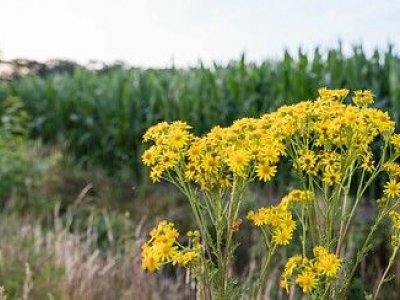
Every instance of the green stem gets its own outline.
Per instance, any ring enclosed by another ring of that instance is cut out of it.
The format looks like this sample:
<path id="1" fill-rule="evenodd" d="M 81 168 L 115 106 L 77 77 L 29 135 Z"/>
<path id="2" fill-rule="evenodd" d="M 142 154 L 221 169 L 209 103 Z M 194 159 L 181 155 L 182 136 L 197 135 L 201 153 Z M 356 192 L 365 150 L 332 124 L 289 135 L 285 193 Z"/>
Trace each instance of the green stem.
<path id="1" fill-rule="evenodd" d="M 209 241 L 208 245 L 214 250 L 215 250 L 213 243 L 207 228 L 207 224 L 202 213 L 198 205 L 198 202 L 195 196 L 195 192 L 193 190 L 183 179 L 179 174 L 179 171 L 177 171 L 177 180 L 174 180 L 172 176 L 168 176 L 167 180 L 177 186 L 180 191 L 187 197 L 192 210 L 195 217 L 196 222 L 201 234 L 203 242 Z M 202 257 L 203 264 L 201 269 L 202 275 L 202 280 L 199 281 L 201 290 L 207 290 L 209 295 L 209 299 L 211 299 L 211 292 L 209 284 L 207 282 L 208 275 L 207 274 L 206 259 L 205 254 Z M 204 247 L 210 257 L 212 257 L 208 247 Z"/>
<path id="2" fill-rule="evenodd" d="M 345 226 L 344 230 L 338 243 L 338 246 L 337 253 L 340 252 L 341 246 L 342 248 L 343 243 L 353 219 L 356 210 L 358 206 L 360 201 L 366 190 L 372 182 L 380 172 L 380 168 L 375 172 L 373 173 L 365 185 L 362 188 L 362 184 L 364 173 L 363 171 L 362 179 L 357 192 L 356 199 L 356 200 L 352 208 L 348 219 Z"/>
<path id="3" fill-rule="evenodd" d="M 225 296 L 226 285 L 227 283 L 229 260 L 229 254 L 231 245 L 232 234 L 233 234 L 231 226 L 232 221 L 232 215 L 233 207 L 236 195 L 238 180 L 235 175 L 233 182 L 232 190 L 231 192 L 231 196 L 229 200 L 228 211 L 228 215 L 226 224 L 226 228 L 227 232 L 226 235 L 227 237 L 224 252 L 222 256 L 222 267 L 220 271 L 220 292 L 221 290 L 220 296 Z"/>
<path id="4" fill-rule="evenodd" d="M 251 298 L 252 300 L 256 300 L 263 286 L 266 279 L 268 268 L 269 264 L 274 253 L 276 249 L 276 244 L 273 244 L 272 248 L 271 249 L 268 253 L 268 255 L 263 266 L 259 279 L 252 296 Z"/>
<path id="5" fill-rule="evenodd" d="M 347 291 L 347 290 L 360 262 L 362 261 L 365 256 L 369 245 L 374 233 L 375 233 L 384 216 L 386 216 L 387 212 L 394 208 L 396 206 L 392 206 L 391 208 L 385 211 L 382 211 L 378 216 L 376 221 L 372 227 L 360 250 L 357 255 L 355 263 L 354 263 L 349 276 L 346 278 L 346 282 L 344 287 L 342 288 L 343 294 L 342 292 L 343 299 L 345 299 Z"/>
<path id="6" fill-rule="evenodd" d="M 339 233 L 337 249 L 336 250 L 336 255 L 339 256 L 340 254 L 342 243 L 345 220 L 347 209 L 347 203 L 351 185 L 353 173 L 354 163 L 353 163 L 350 168 L 349 177 L 347 185 L 344 190 L 345 196 L 344 194 L 344 199 L 342 208 L 342 212 L 341 216 Z M 362 176 L 363 177 L 364 175 L 364 170 Z"/>
<path id="7" fill-rule="evenodd" d="M 394 261 L 399 249 L 399 246 L 396 246 L 393 251 L 392 255 L 389 261 L 389 263 L 385 270 L 383 274 L 376 290 L 374 294 L 373 300 L 376 300 L 378 296 L 380 290 L 390 269 L 394 262 Z"/>
<path id="8" fill-rule="evenodd" d="M 306 242 L 307 226 L 305 216 L 305 208 L 303 204 L 302 209 L 302 215 L 301 220 L 302 218 L 301 224 L 302 222 L 302 247 L 303 257 L 306 257 Z"/>

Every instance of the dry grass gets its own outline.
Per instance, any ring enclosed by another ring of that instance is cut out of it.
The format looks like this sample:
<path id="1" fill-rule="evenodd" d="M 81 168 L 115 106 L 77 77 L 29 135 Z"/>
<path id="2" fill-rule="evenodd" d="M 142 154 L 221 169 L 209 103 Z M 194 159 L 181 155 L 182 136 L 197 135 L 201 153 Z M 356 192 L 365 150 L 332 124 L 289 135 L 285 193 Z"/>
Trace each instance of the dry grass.
<path id="1" fill-rule="evenodd" d="M 9 299 L 124 299 L 176 299 L 182 285 L 172 277 L 161 277 L 143 272 L 140 265 L 141 226 L 139 225 L 135 233 L 136 238 L 128 239 L 122 244 L 114 240 L 111 232 L 106 236 L 111 244 L 108 250 L 100 250 L 97 244 L 98 236 L 96 228 L 92 225 L 87 227 L 84 233 L 77 233 L 72 230 L 73 214 L 69 212 L 66 219 L 62 219 L 56 206 L 53 220 L 48 230 L 44 229 L 41 221 L 27 218 L 22 219 L 16 215 L 3 213 L 0 218 L 0 283 L 5 285 Z"/>

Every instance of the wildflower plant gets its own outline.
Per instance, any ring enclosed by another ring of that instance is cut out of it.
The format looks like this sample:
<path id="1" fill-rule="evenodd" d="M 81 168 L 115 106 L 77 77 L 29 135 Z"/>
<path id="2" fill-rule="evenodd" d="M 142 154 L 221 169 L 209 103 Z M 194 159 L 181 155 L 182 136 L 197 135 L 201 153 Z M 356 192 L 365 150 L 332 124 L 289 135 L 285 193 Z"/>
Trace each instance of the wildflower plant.
<path id="1" fill-rule="evenodd" d="M 348 90 L 330 90 L 322 88 L 316 101 L 306 101 L 290 106 L 283 106 L 275 112 L 265 114 L 259 118 L 245 118 L 235 121 L 230 127 L 224 128 L 217 126 L 202 137 L 196 137 L 190 131 L 190 126 L 180 121 L 170 123 L 162 122 L 148 129 L 144 136 L 144 141 L 153 143 L 143 154 L 143 162 L 151 168 L 150 177 L 155 182 L 163 180 L 173 183 L 188 198 L 199 232 L 190 238 L 189 247 L 178 244 L 179 235 L 173 224 L 163 221 L 152 231 L 150 240 L 143 245 L 143 267 L 150 271 L 157 270 L 162 264 L 171 263 L 189 268 L 196 276 L 199 288 L 198 295 L 199 299 L 237 299 L 247 292 L 252 299 L 257 299 L 268 277 L 268 267 L 273 255 L 293 241 L 294 234 L 299 237 L 301 252 L 289 259 L 282 273 L 281 287 L 292 294 L 300 291 L 309 294 L 312 299 L 346 298 L 348 287 L 360 263 L 371 248 L 374 236 L 389 214 L 395 225 L 393 258 L 397 253 L 399 246 L 400 219 L 395 211 L 399 204 L 400 188 L 400 166 L 396 161 L 400 153 L 400 136 L 394 133 L 394 123 L 386 112 L 367 106 L 373 102 L 374 95 L 368 90 L 354 92 L 351 102 L 347 100 Z M 278 171 L 277 164 L 283 157 L 291 162 L 298 179 L 298 188 L 291 191 L 275 206 L 259 208 L 247 213 L 247 219 L 260 229 L 265 245 L 265 255 L 260 265 L 259 278 L 246 287 L 229 275 L 236 247 L 235 236 L 240 226 L 245 192 L 250 183 L 255 181 L 270 182 Z M 354 223 L 355 216 L 368 188 L 382 172 L 388 174 L 389 179 L 383 188 L 383 198 L 378 200 L 378 208 L 374 222 L 356 256 L 352 257 L 348 250 L 349 233 Z M 373 145 L 379 145 L 379 152 L 373 151 Z"/>
<path id="2" fill-rule="evenodd" d="M 190 238 L 192 247 L 185 247 L 178 242 L 179 233 L 175 228 L 174 224 L 162 221 L 150 232 L 151 238 L 147 243 L 142 245 L 142 266 L 144 270 L 154 271 L 159 269 L 163 264 L 170 263 L 174 265 L 179 265 L 187 268 L 191 263 L 196 262 L 199 256 L 200 247 L 199 242 L 199 233 L 190 231 L 186 234 Z"/>

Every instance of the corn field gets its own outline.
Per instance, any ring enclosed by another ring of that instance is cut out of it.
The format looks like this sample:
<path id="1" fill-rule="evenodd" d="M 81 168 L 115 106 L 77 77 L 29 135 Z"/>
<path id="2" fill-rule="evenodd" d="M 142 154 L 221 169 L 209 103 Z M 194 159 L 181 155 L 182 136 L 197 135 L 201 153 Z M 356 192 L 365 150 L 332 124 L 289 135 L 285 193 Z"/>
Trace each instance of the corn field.
<path id="1" fill-rule="evenodd" d="M 235 119 L 243 117 L 256 117 L 263 113 L 271 111 L 284 104 L 291 104 L 300 99 L 305 100 L 315 97 L 315 91 L 320 87 L 360 89 L 370 88 L 377 97 L 376 106 L 389 111 L 396 122 L 400 122 L 400 57 L 393 47 L 367 55 L 361 46 L 355 47 L 350 55 L 346 55 L 340 47 L 325 51 L 317 49 L 310 55 L 299 50 L 295 56 L 286 51 L 281 60 L 267 60 L 258 64 L 246 61 L 245 56 L 226 65 L 215 64 L 207 67 L 201 64 L 187 69 L 181 69 L 173 67 L 166 69 L 148 69 L 116 67 L 100 71 L 94 71 L 77 68 L 70 74 L 57 73 L 44 77 L 36 76 L 27 76 L 7 82 L 0 82 L 0 102 L 4 102 L 9 96 L 15 96 L 21 99 L 32 119 L 29 132 L 32 137 L 38 137 L 49 143 L 65 143 L 71 151 L 85 163 L 101 165 L 112 172 L 126 166 L 133 170 L 134 177 L 138 180 L 145 177 L 140 157 L 143 151 L 141 138 L 146 128 L 163 120 L 183 120 L 192 125 L 198 135 L 217 125 L 227 126 Z"/>

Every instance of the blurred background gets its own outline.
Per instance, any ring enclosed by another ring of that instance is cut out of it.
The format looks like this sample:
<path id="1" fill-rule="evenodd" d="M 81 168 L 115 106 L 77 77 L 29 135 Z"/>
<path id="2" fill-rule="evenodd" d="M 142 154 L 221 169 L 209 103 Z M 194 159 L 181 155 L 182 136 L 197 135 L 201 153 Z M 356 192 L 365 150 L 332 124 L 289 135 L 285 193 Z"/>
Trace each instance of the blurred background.
<path id="1" fill-rule="evenodd" d="M 185 285 L 185 273 L 165 268 L 159 275 L 142 273 L 140 265 L 140 246 L 149 229 L 160 219 L 175 220 L 182 231 L 191 227 L 190 209 L 180 193 L 166 183 L 151 184 L 140 157 L 143 150 L 142 135 L 147 128 L 161 121 L 183 120 L 192 125 L 196 134 L 202 134 L 216 125 L 226 126 L 239 117 L 256 117 L 284 105 L 315 98 L 319 87 L 359 89 L 371 89 L 376 96 L 375 106 L 385 110 L 400 125 L 400 2 L 393 0 L 318 1 L 314 0 L 283 1 L 139 0 L 0 0 L 0 286 L 4 286 L 10 299 L 193 299 L 194 291 Z M 382 229 L 381 237 L 359 270 L 349 299 L 364 299 L 364 292 L 370 292 L 388 261 L 388 232 Z M 281 172 L 275 180 L 267 185 L 253 187 L 248 193 L 248 208 L 271 203 L 292 187 L 291 176 Z M 246 278 L 251 266 L 257 263 L 258 239 L 248 224 L 244 224 L 234 274 Z M 379 180 L 365 200 L 354 237 L 354 249 L 374 212 L 374 199 L 381 196 Z M 265 299 L 286 299 L 286 295 L 275 288 L 282 264 L 294 248 L 275 262 Z M 392 271 L 394 275 L 382 299 L 400 299 L 400 260 Z"/>

